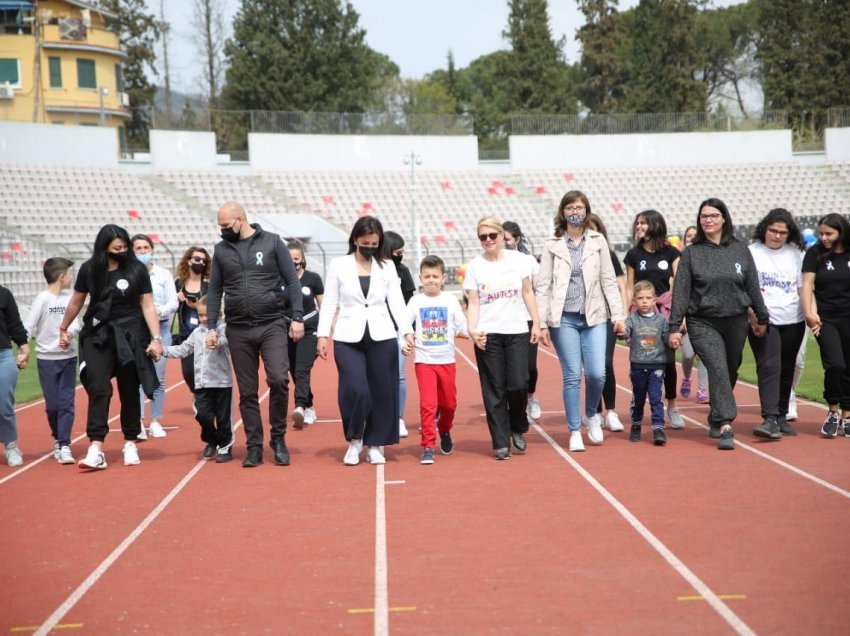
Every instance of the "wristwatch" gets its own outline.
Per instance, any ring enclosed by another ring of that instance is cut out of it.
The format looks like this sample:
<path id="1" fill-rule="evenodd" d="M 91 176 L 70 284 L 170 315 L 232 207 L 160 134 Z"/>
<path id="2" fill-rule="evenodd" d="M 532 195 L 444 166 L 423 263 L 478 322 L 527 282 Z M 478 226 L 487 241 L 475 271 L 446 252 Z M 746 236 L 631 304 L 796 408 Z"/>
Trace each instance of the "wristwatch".
<path id="1" fill-rule="evenodd" d="M 161 343 L 163 342 L 163 338 L 159 335 L 157 335 L 152 337 L 152 341 Z"/>

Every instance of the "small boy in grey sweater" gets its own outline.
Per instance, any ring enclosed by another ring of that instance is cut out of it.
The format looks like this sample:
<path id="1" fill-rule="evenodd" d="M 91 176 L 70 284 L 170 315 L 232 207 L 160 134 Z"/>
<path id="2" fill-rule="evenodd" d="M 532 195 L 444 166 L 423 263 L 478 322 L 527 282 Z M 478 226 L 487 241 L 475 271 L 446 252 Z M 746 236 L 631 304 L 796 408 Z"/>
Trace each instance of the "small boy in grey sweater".
<path id="1" fill-rule="evenodd" d="M 631 427 L 629 439 L 633 442 L 640 442 L 644 407 L 647 396 L 649 397 L 653 437 L 653 443 L 658 446 L 665 446 L 663 391 L 668 342 L 669 326 L 667 320 L 656 308 L 656 295 L 652 282 L 645 280 L 635 284 L 633 290 L 634 303 L 637 309 L 627 317 L 623 331 L 619 335 L 630 342 L 630 376 L 633 388 L 633 396 L 631 404 Z"/>

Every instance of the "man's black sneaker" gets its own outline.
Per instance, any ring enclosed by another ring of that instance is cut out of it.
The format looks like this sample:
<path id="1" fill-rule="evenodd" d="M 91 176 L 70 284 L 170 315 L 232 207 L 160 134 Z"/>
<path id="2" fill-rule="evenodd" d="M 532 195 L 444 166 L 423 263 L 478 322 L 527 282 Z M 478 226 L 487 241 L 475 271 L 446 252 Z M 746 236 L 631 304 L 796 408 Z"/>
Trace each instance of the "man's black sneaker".
<path id="1" fill-rule="evenodd" d="M 274 460 L 276 465 L 282 466 L 286 466 L 290 464 L 290 455 L 284 439 L 280 438 L 271 441 L 271 447 L 274 452 Z"/>
<path id="2" fill-rule="evenodd" d="M 774 440 L 778 440 L 782 438 L 782 435 L 777 418 L 770 416 L 766 416 L 761 424 L 755 427 L 752 432 L 754 436 L 766 439 Z"/>
<path id="3" fill-rule="evenodd" d="M 709 434 L 710 438 L 715 439 L 719 439 L 721 436 L 721 425 L 709 422 Z"/>
<path id="4" fill-rule="evenodd" d="M 499 448 L 494 451 L 494 458 L 497 460 L 505 460 L 511 457 L 511 453 L 509 448 Z"/>
<path id="5" fill-rule="evenodd" d="M 205 460 L 209 460 L 215 457 L 217 448 L 215 444 L 207 444 L 203 450 L 203 457 Z"/>
<path id="6" fill-rule="evenodd" d="M 657 446 L 662 446 L 666 444 L 667 440 L 664 430 L 659 428 L 660 429 L 653 429 L 653 444 Z"/>
<path id="7" fill-rule="evenodd" d="M 242 464 L 243 467 L 256 467 L 263 463 L 263 458 L 262 447 L 258 446 L 253 446 L 248 448 L 248 453 Z"/>
<path id="8" fill-rule="evenodd" d="M 440 433 L 440 450 L 442 454 L 446 455 L 450 455 L 453 451 L 453 441 L 450 432 L 446 432 L 444 433 Z"/>
<path id="9" fill-rule="evenodd" d="M 632 424 L 630 429 L 629 440 L 631 442 L 639 442 L 641 438 L 641 424 Z"/>
<path id="10" fill-rule="evenodd" d="M 727 427 L 726 429 L 721 431 L 717 448 L 720 450 L 734 450 L 734 436 L 731 427 Z"/>
<path id="11" fill-rule="evenodd" d="M 527 448 L 527 444 L 524 433 L 513 432 L 511 435 L 512 439 L 512 443 L 514 447 L 517 451 L 524 452 Z"/>
<path id="12" fill-rule="evenodd" d="M 229 447 L 225 450 L 219 450 L 216 456 L 215 461 L 217 463 L 224 463 L 232 461 L 232 453 Z"/>
<path id="13" fill-rule="evenodd" d="M 838 412 L 830 411 L 821 429 L 821 435 L 826 438 L 836 437 L 840 420 L 840 416 Z"/>
<path id="14" fill-rule="evenodd" d="M 777 420 L 778 426 L 780 431 L 783 436 L 796 436 L 797 432 L 796 428 L 790 424 L 785 416 L 780 416 Z"/>

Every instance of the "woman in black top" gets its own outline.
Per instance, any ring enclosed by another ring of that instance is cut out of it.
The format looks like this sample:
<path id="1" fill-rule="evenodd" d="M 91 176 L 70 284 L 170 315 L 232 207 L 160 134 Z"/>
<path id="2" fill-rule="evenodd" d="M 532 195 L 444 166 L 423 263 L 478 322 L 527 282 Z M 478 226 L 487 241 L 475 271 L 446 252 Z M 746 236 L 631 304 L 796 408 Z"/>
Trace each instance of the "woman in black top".
<path id="1" fill-rule="evenodd" d="M 175 344 L 185 341 L 199 324 L 196 302 L 207 293 L 211 268 L 211 260 L 208 251 L 201 247 L 191 246 L 184 253 L 177 267 L 175 282 L 179 304 L 176 315 L 178 320 L 179 332 Z M 194 361 L 191 355 L 180 360 L 183 378 L 190 390 L 194 394 Z"/>
<path id="2" fill-rule="evenodd" d="M 153 364 L 163 353 L 162 339 L 159 329 L 159 318 L 154 304 L 149 273 L 129 249 L 131 242 L 127 230 L 115 225 L 105 225 L 99 232 L 95 240 L 91 258 L 81 265 L 74 287 L 74 292 L 60 326 L 60 346 L 67 347 L 69 343 L 67 329 L 90 296 L 90 304 L 84 316 L 80 339 L 80 377 L 88 396 L 87 434 L 91 443 L 86 456 L 77 464 L 82 470 L 103 469 L 107 466 L 102 446 L 108 431 L 108 413 L 112 392 L 111 378 L 116 377 L 121 404 L 120 423 L 125 440 L 123 456 L 125 466 L 140 463 L 135 441 L 141 432 L 139 386 L 150 399 L 159 382 Z"/>
<path id="3" fill-rule="evenodd" d="M 826 438 L 836 437 L 843 424 L 844 436 L 850 437 L 850 224 L 841 214 L 833 213 L 822 217 L 818 223 L 819 241 L 808 250 L 804 257 L 802 267 L 803 276 L 802 301 L 807 324 L 818 341 L 824 373 L 824 398 L 829 406 L 829 412 L 820 432 Z"/>
<path id="4" fill-rule="evenodd" d="M 396 272 L 400 281 L 402 294 L 406 306 L 417 289 L 409 269 L 402 263 L 404 252 L 405 241 L 397 232 L 387 231 L 384 235 L 384 248 L 383 253 L 384 257 L 392 260 L 395 266 Z M 403 418 L 406 404 L 407 389 L 406 384 L 406 359 L 399 349 L 399 436 L 403 438 L 409 435 Z"/>
<path id="5" fill-rule="evenodd" d="M 14 404 L 14 396 L 19 371 L 26 368 L 29 357 L 29 352 L 27 332 L 21 320 L 16 302 L 10 290 L 0 285 L 0 441 L 4 444 L 7 463 L 11 468 L 23 465 L 23 455 L 17 443 L 18 434 Z M 18 345 L 18 356 L 14 355 L 12 344 Z"/>

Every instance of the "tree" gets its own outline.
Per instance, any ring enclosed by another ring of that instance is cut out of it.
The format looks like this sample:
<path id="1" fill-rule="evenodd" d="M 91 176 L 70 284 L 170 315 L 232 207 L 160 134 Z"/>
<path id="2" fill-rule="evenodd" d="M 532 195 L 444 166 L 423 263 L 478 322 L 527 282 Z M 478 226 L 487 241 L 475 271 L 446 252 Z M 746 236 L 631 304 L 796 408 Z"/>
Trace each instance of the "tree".
<path id="1" fill-rule="evenodd" d="M 105 0 L 102 4 L 106 9 L 118 14 L 118 33 L 120 45 L 127 55 L 123 65 L 123 76 L 124 92 L 128 94 L 130 103 L 131 119 L 126 128 L 128 141 L 147 146 L 148 134 L 151 124 L 151 114 L 156 87 L 149 81 L 147 71 L 157 74 L 154 64 L 156 59 L 155 44 L 159 36 L 159 23 L 155 15 L 148 12 L 144 0 Z"/>
<path id="2" fill-rule="evenodd" d="M 603 113 L 616 112 L 622 106 L 624 86 L 628 76 L 626 55 L 628 38 L 624 28 L 624 22 L 617 10 L 618 0 L 578 0 L 579 7 L 585 17 L 585 24 L 578 30 L 577 39 L 583 44 L 579 66 L 581 78 L 576 86 L 576 94 L 586 107 L 594 113 Z"/>
<path id="3" fill-rule="evenodd" d="M 225 43 L 225 56 L 228 64 L 224 96 L 229 107 L 240 109 L 307 111 L 364 112 L 374 103 L 378 91 L 397 67 L 387 58 L 369 48 L 365 42 L 365 31 L 358 26 L 359 16 L 346 0 L 244 0 L 234 20 L 232 37 Z"/>
<path id="4" fill-rule="evenodd" d="M 224 24 L 224 5 L 222 0 L 194 0 L 192 25 L 194 39 L 198 48 L 203 64 L 204 93 L 206 94 L 210 109 L 215 108 L 220 89 L 223 72 L 223 57 L 225 29 Z"/>

